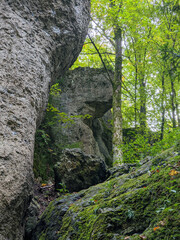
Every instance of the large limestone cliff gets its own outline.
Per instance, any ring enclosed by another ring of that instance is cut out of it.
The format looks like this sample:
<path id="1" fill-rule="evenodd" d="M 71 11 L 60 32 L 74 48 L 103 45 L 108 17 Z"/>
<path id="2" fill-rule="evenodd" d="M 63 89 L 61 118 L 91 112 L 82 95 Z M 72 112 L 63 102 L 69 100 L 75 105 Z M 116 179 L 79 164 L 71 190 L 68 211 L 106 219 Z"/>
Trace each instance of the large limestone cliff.
<path id="1" fill-rule="evenodd" d="M 23 235 L 25 211 L 30 201 L 33 178 L 32 170 L 33 156 L 34 136 L 37 124 L 39 124 L 42 118 L 44 109 L 47 103 L 49 86 L 56 78 L 61 76 L 64 72 L 73 63 L 80 51 L 86 35 L 89 18 L 89 11 L 90 5 L 89 0 L 28 0 L 1 0 L 0 5 L 0 107 L 0 240 L 21 240 Z"/>

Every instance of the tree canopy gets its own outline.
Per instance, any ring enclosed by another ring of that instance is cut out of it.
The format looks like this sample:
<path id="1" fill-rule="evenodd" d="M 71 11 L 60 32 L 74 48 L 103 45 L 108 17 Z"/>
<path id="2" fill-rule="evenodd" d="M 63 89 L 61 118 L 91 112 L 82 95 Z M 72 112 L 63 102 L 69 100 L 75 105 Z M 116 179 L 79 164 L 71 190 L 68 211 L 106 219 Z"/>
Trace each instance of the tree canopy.
<path id="1" fill-rule="evenodd" d="M 179 105 L 180 101 L 180 79 L 179 75 L 180 71 L 179 65 L 180 61 L 180 2 L 176 0 L 130 0 L 126 1 L 120 0 L 92 0 L 92 15 L 89 33 L 81 53 L 73 68 L 80 66 L 86 66 L 98 68 L 103 66 L 107 71 L 107 75 L 110 69 L 119 74 L 119 79 L 115 88 L 115 79 L 111 79 L 114 89 L 114 94 L 119 85 L 120 93 L 119 97 L 117 94 L 113 101 L 113 111 L 116 112 L 115 103 L 116 98 L 119 109 L 120 115 L 114 114 L 114 127 L 116 132 L 121 131 L 116 128 L 116 124 L 121 124 L 123 128 L 140 128 L 142 133 L 149 129 L 160 133 L 161 140 L 167 132 L 180 127 L 180 109 Z M 117 47 L 121 48 L 119 53 L 121 58 L 117 68 Z M 123 123 L 116 123 L 118 118 L 121 118 L 122 113 Z M 118 146 L 123 142 L 116 139 Z M 116 40 L 119 33 L 119 41 Z"/>

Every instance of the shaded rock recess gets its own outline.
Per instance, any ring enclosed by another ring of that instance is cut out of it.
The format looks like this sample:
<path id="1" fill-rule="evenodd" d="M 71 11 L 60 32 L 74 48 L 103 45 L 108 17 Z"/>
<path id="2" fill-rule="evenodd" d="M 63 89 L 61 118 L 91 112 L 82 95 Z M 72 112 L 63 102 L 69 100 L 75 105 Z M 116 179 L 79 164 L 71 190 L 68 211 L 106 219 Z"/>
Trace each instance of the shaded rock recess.
<path id="1" fill-rule="evenodd" d="M 1 0 L 0 3 L 0 100 L 0 240 L 21 240 L 23 236 L 26 209 L 30 201 L 32 193 L 33 173 L 32 175 L 33 155 L 34 137 L 37 125 L 41 122 L 47 102 L 50 82 L 54 82 L 58 78 L 70 67 L 77 57 L 82 47 L 87 31 L 89 19 L 90 0 L 54 0 L 50 1 L 46 0 Z"/>

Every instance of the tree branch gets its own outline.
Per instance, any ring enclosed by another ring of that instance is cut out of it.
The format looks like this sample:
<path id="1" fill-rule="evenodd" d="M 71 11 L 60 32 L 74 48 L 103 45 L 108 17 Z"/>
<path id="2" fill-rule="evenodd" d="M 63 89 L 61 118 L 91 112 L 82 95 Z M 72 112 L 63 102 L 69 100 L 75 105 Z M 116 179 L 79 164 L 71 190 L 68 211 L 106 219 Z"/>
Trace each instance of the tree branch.
<path id="1" fill-rule="evenodd" d="M 101 53 L 99 51 L 94 42 L 88 33 L 88 36 L 91 42 L 96 50 L 98 54 L 105 69 L 107 73 L 109 79 L 112 84 L 113 82 L 113 81 L 108 71 L 108 69 L 107 69 L 102 57 Z"/>

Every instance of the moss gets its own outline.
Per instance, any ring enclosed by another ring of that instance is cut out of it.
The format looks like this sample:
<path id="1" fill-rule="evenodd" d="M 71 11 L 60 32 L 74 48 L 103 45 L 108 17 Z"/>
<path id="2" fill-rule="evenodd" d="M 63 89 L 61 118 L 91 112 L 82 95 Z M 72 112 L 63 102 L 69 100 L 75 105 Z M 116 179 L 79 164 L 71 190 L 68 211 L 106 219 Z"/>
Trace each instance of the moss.
<path id="1" fill-rule="evenodd" d="M 45 240 L 46 238 L 45 239 L 45 234 L 42 234 L 39 239 L 40 240 Z"/>
<path id="2" fill-rule="evenodd" d="M 179 203 L 179 188 L 180 182 L 178 170 L 179 166 L 180 156 L 173 153 L 174 149 L 172 149 L 163 153 L 152 161 L 152 169 L 148 172 L 139 176 L 135 177 L 138 174 L 126 174 L 97 185 L 83 191 L 83 197 L 74 202 L 69 208 L 63 217 L 62 224 L 59 224 L 58 232 L 60 232 L 59 239 L 86 240 L 96 240 L 123 239 L 127 236 L 134 240 L 143 239 L 139 236 L 146 236 L 148 240 L 160 239 L 164 240 L 179 239 Z M 51 219 L 52 219 L 54 208 L 55 205 L 51 204 L 45 215 L 46 222 L 50 219 L 48 215 L 51 211 Z M 174 174 L 171 170 L 175 170 Z M 163 162 L 163 165 L 158 164 Z M 137 171 L 141 172 L 139 168 Z"/>
<path id="3" fill-rule="evenodd" d="M 116 180 L 117 185 L 110 189 L 111 193 L 108 200 L 106 204 L 106 208 L 115 208 L 119 210 L 111 211 L 106 213 L 102 213 L 96 218 L 94 223 L 90 222 L 93 227 L 93 231 L 94 239 L 98 239 L 98 234 L 102 233 L 104 237 L 104 235 L 109 234 L 109 232 L 116 232 L 123 235 L 130 234 L 141 233 L 147 229 L 153 219 L 155 219 L 161 209 L 166 208 L 171 205 L 171 201 L 177 201 L 176 197 L 170 191 L 170 189 L 176 191 L 177 187 L 177 181 L 175 180 L 171 183 L 171 178 L 169 175 L 169 167 L 165 168 L 167 169 L 162 169 L 154 173 L 150 176 L 146 173 L 135 180 L 131 179 L 127 180 L 122 186 L 118 187 L 118 183 L 121 183 Z M 101 208 L 101 204 L 97 207 Z M 113 185 L 108 183 L 111 187 Z M 100 199 L 99 194 L 97 197 Z M 95 233 L 97 228 L 97 234 Z M 113 184 L 115 184 L 114 180 Z M 88 239 L 90 239 L 88 235 Z"/>
<path id="4" fill-rule="evenodd" d="M 43 214 L 42 217 L 47 224 L 50 220 L 51 214 L 55 208 L 54 204 L 55 203 L 51 202 L 48 207 Z"/>
<path id="5" fill-rule="evenodd" d="M 162 210 L 161 214 L 156 217 L 151 223 L 151 227 L 147 230 L 146 229 L 145 233 L 148 237 L 148 239 L 152 240 L 156 239 L 165 240 L 178 239 L 180 238 L 180 234 L 179 230 L 180 222 L 179 204 L 176 203 L 168 207 L 163 210 Z"/>

